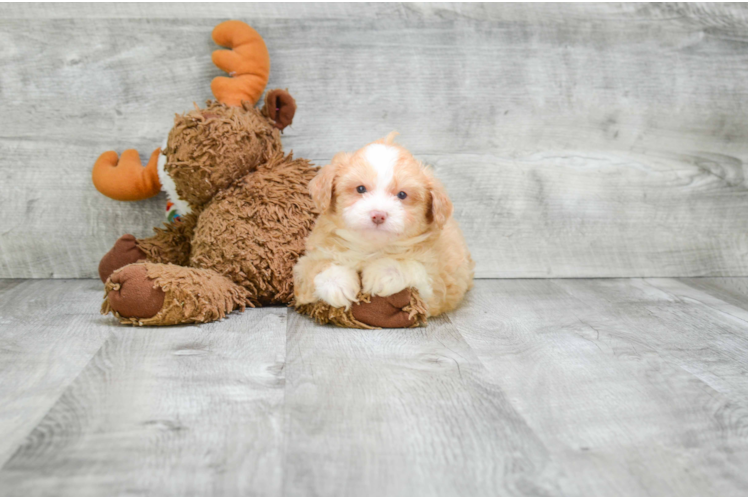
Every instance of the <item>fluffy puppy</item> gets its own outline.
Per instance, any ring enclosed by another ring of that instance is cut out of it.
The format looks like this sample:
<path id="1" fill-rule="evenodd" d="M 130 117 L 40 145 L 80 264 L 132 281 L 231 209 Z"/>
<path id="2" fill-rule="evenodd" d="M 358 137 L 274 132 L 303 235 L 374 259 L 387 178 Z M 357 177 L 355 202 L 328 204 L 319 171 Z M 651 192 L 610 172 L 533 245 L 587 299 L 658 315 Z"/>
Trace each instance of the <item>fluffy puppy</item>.
<path id="1" fill-rule="evenodd" d="M 353 154 L 338 153 L 330 164 L 322 168 L 310 183 L 309 188 L 320 215 L 306 242 L 306 253 L 294 267 L 295 299 L 297 305 L 309 304 L 320 300 L 334 307 L 348 308 L 361 292 L 386 297 L 410 287 L 415 288 L 428 306 L 428 316 L 435 316 L 455 308 L 472 285 L 474 264 L 459 226 L 452 216 L 453 206 L 443 186 L 434 176 L 430 169 L 417 160 L 403 147 L 392 142 L 395 134 L 391 133 L 386 138 L 370 144 Z"/>

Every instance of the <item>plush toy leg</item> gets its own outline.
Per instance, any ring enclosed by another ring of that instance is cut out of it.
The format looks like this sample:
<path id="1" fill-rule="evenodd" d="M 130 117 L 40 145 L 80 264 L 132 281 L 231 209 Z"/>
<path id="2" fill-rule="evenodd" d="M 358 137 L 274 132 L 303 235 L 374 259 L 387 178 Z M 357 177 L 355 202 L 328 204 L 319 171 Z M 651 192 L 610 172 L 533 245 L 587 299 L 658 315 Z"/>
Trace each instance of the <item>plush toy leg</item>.
<path id="1" fill-rule="evenodd" d="M 99 274 L 101 279 L 104 284 L 114 271 L 126 265 L 145 260 L 151 262 L 170 264 L 185 265 L 189 264 L 190 248 L 190 241 L 193 235 L 197 219 L 196 214 L 185 214 L 179 222 L 165 223 L 163 228 L 154 228 L 156 234 L 148 238 L 136 239 L 133 235 L 127 234 L 119 238 L 113 247 L 101 260 L 99 266 Z"/>
<path id="2" fill-rule="evenodd" d="M 388 297 L 371 296 L 367 294 L 359 294 L 357 302 L 353 304 L 349 310 L 342 308 L 335 308 L 321 301 L 295 307 L 298 311 L 311 317 L 320 324 L 332 324 L 343 327 L 367 329 L 382 328 L 408 328 L 420 326 L 426 324 L 427 310 L 426 306 L 415 289 L 406 289 Z"/>
<path id="3" fill-rule="evenodd" d="M 174 264 L 184 266 L 189 264 L 191 241 L 194 235 L 194 231 L 197 221 L 196 213 L 182 214 L 180 221 L 164 223 L 164 228 L 154 228 L 155 235 L 150 237 L 137 240 L 138 248 L 146 254 L 148 261 L 166 264 Z"/>
<path id="4" fill-rule="evenodd" d="M 112 313 L 124 324 L 147 326 L 210 322 L 224 317 L 237 308 L 244 310 L 245 306 L 252 306 L 246 289 L 235 284 L 225 277 L 210 270 L 189 268 L 168 264 L 143 262 L 129 265 L 115 271 L 106 283 L 105 299 L 102 305 L 102 314 Z"/>
<path id="5" fill-rule="evenodd" d="M 100 279 L 105 283 L 114 271 L 129 264 L 135 263 L 146 258 L 146 254 L 137 246 L 135 237 L 129 233 L 119 238 L 112 248 L 101 260 L 98 269 Z"/>

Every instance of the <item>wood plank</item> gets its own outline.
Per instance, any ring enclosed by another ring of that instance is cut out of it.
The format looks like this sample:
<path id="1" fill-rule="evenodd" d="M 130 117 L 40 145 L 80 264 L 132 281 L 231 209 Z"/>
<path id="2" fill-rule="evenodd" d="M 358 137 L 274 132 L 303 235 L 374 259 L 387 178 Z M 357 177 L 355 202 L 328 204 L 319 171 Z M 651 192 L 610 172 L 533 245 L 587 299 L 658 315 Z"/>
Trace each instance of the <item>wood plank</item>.
<path id="1" fill-rule="evenodd" d="M 286 308 L 264 308 L 233 315 L 224 321 L 207 325 L 164 328 L 117 328 L 111 337 L 0 472 L 0 491 L 3 495 L 184 496 L 212 496 L 279 495 L 281 484 L 285 334 Z"/>
<path id="2" fill-rule="evenodd" d="M 742 163 L 706 154 L 662 154 L 657 159 L 648 154 L 591 152 L 541 153 L 521 158 L 499 158 L 488 155 L 425 155 L 455 197 L 455 214 L 468 240 L 476 265 L 476 276 L 514 278 L 652 276 L 695 276 L 741 274 L 748 272 L 748 260 L 741 256 L 748 254 L 748 218 L 737 215 L 748 212 L 748 197 L 742 180 L 732 186 L 721 177 L 725 175 L 742 178 Z"/>
<path id="3" fill-rule="evenodd" d="M 155 198 L 136 203 L 123 203 L 108 199 L 96 192 L 91 182 L 89 166 L 84 164 L 95 160 L 91 147 L 71 144 L 43 145 L 36 141 L 25 142 L 14 148 L 5 147 L 0 139 L 0 199 L 5 216 L 0 221 L 0 263 L 0 276 L 58 278 L 82 277 L 97 278 L 99 260 L 122 234 L 133 233 L 140 237 L 151 236 L 153 226 L 160 225 L 165 218 L 166 197 L 162 194 Z M 63 174 L 49 175 L 51 164 L 63 167 Z M 14 166 L 23 163 L 27 168 L 22 173 Z"/>
<path id="4" fill-rule="evenodd" d="M 357 331 L 315 325 L 307 318 L 294 313 L 289 316 L 287 348 L 285 495 L 353 496 L 358 495 L 526 495 L 557 494 L 557 467 L 549 461 L 547 452 L 498 386 L 488 380 L 484 368 L 447 318 L 433 319 L 426 329 Z"/>
<path id="5" fill-rule="evenodd" d="M 33 17 L 44 19 L 68 19 L 72 18 L 95 19 L 105 18 L 142 19 L 240 18 L 267 19 L 287 18 L 292 19 L 376 19 L 385 14 L 397 19 L 427 15 L 437 16 L 448 19 L 462 16 L 495 21 L 501 19 L 515 22 L 536 19 L 541 12 L 549 24 L 589 17 L 602 19 L 614 15 L 625 15 L 639 19 L 645 18 L 654 20 L 671 19 L 701 23 L 709 27 L 734 27 L 748 25 L 748 16 L 741 14 L 741 7 L 733 3 L 719 3 L 715 5 L 694 3 L 688 4 L 649 4 L 635 5 L 630 3 L 578 5 L 543 5 L 530 8 L 526 5 L 509 3 L 493 5 L 486 3 L 395 3 L 388 5 L 373 3 L 331 5 L 321 2 L 306 2 L 296 5 L 289 3 L 192 3 L 182 6 L 165 3 L 143 4 L 119 4 L 109 5 L 82 2 L 67 6 L 54 2 L 41 2 L 31 5 L 8 3 L 4 9 L 4 16 L 11 19 L 26 19 Z"/>
<path id="6" fill-rule="evenodd" d="M 7 216 L 0 219 L 0 277 L 94 277 L 99 258 L 123 231 L 143 236 L 162 220 L 163 199 L 134 204 L 115 203 L 96 193 L 89 180 L 92 163 L 102 150 L 136 147 L 145 155 L 162 141 L 173 115 L 209 98 L 209 80 L 221 73 L 210 64 L 210 29 L 226 16 L 246 19 L 265 36 L 274 62 L 270 86 L 288 87 L 300 105 L 294 125 L 284 137 L 286 148 L 322 164 L 340 150 L 351 150 L 396 128 L 412 152 L 432 163 L 447 183 L 476 260 L 478 277 L 724 276 L 748 274 L 748 230 L 745 172 L 748 148 L 741 139 L 748 123 L 748 54 L 744 49 L 748 7 L 738 4 L 436 5 L 257 4 L 199 5 L 38 5 L 4 5 L 0 29 L 0 95 L 12 120 L 0 122 L 0 200 Z"/>
<path id="7" fill-rule="evenodd" d="M 748 309 L 748 278 L 740 277 L 724 277 L 720 278 L 685 278 L 677 280 L 694 289 L 700 290 L 720 300 L 742 309 Z"/>
<path id="8" fill-rule="evenodd" d="M 748 491 L 744 472 L 748 465 L 748 312 L 739 300 L 747 280 L 630 280 L 480 280 L 458 312 L 433 320 L 427 329 L 363 332 L 317 326 L 283 308 L 252 310 L 211 325 L 150 329 L 126 328 L 98 315 L 99 282 L 82 280 L 0 281 L 0 495 L 101 495 L 398 494 L 739 495 Z"/>
<path id="9" fill-rule="evenodd" d="M 633 280 L 628 286 L 616 281 L 572 280 L 560 282 L 564 289 L 607 316 L 609 326 L 614 324 L 618 336 L 629 342 L 638 341 L 637 349 L 648 347 L 656 351 L 661 358 L 677 365 L 702 380 L 712 388 L 725 396 L 733 407 L 748 409 L 748 317 L 745 311 L 725 303 L 718 307 L 716 298 L 708 299 L 674 280 Z"/>
<path id="10" fill-rule="evenodd" d="M 0 279 L 0 294 L 2 294 L 9 290 L 18 286 L 25 282 L 27 280 L 19 279 Z"/>
<path id="11" fill-rule="evenodd" d="M 724 292 L 724 286 L 717 285 L 716 287 L 700 283 L 701 278 L 697 278 L 694 286 L 689 285 L 686 281 L 660 278 L 650 278 L 645 280 L 646 284 L 650 285 L 663 292 L 674 295 L 677 301 L 687 304 L 694 303 L 722 313 L 734 322 L 739 328 L 743 326 L 748 327 L 748 300 L 744 299 L 733 302 L 729 300 L 723 300 L 723 295 L 728 299 L 736 299 L 736 293 Z M 747 278 L 736 278 L 738 286 L 746 284 Z M 738 338 L 745 337 L 738 334 Z"/>
<path id="12" fill-rule="evenodd" d="M 103 290 L 100 281 L 84 280 L 0 280 L 0 468 L 6 462 L 84 368 L 113 331 L 112 323 L 103 320 L 97 312 Z"/>
<path id="13" fill-rule="evenodd" d="M 655 338 L 681 336 L 684 350 L 699 349 L 693 342 L 706 327 L 715 330 L 727 325 L 719 314 L 693 303 L 684 308 L 660 292 L 641 295 L 641 282 L 633 280 L 479 280 L 464 306 L 449 317 L 521 414 L 552 454 L 552 459 L 564 467 L 562 490 L 565 495 L 739 495 L 748 491 L 748 483 L 743 472 L 748 465 L 747 406 L 717 390 L 671 356 Z M 675 310 L 688 316 L 674 321 Z M 740 366 L 739 360 L 730 360 L 734 367 Z"/>
<path id="14" fill-rule="evenodd" d="M 123 4 L 106 7 L 93 3 L 84 3 L 66 8 L 60 8 L 53 3 L 44 3 L 42 10 L 38 6 L 28 7 L 8 5 L 4 12 L 6 18 L 19 19 L 27 19 L 35 16 L 41 19 L 69 19 L 73 18 L 90 19 L 112 18 L 123 19 L 205 19 L 220 20 L 233 18 L 270 19 L 336 19 L 355 20 L 375 18 L 385 14 L 397 17 L 405 17 L 410 10 L 423 9 L 431 13 L 441 10 L 445 12 L 458 12 L 462 10 L 460 5 L 441 4 L 437 9 L 427 4 L 421 7 L 403 4 L 388 6 L 367 3 L 356 6 L 352 4 L 346 5 L 331 6 L 325 3 L 306 2 L 295 5 L 288 3 L 218 3 L 214 5 L 207 2 L 199 3 L 195 2 L 181 7 L 164 3 L 155 3 L 151 5 L 131 5 Z"/>

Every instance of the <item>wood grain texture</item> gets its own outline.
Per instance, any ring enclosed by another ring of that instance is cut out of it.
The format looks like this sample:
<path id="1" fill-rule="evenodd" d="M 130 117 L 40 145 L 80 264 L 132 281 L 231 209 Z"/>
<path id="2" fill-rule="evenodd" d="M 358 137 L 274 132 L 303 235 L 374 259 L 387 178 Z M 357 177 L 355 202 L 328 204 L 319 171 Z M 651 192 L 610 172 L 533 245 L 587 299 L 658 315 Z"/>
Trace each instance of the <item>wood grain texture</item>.
<path id="1" fill-rule="evenodd" d="M 748 408 L 748 393 L 746 389 L 746 376 L 748 372 L 748 317 L 745 307 L 741 310 L 714 297 L 705 296 L 672 280 L 644 280 L 625 283 L 591 281 L 587 282 L 563 282 L 564 287 L 601 314 L 611 312 L 610 321 L 616 324 L 629 335 L 640 338 L 646 333 L 646 344 L 657 350 L 659 357 L 678 366 L 699 378 L 715 390 L 726 395 L 733 404 Z"/>
<path id="2" fill-rule="evenodd" d="M 558 495 L 556 467 L 549 461 L 546 449 L 518 415 L 500 388 L 486 378 L 487 372 L 447 318 L 433 319 L 426 329 L 359 331 L 314 325 L 309 319 L 294 313 L 289 318 L 287 348 L 285 495 L 343 496 L 482 495 Z"/>
<path id="3" fill-rule="evenodd" d="M 747 405 L 736 389 L 748 387 L 743 350 L 734 350 L 746 342 L 745 327 L 706 306 L 664 292 L 640 280 L 494 280 L 478 282 L 464 307 L 449 316 L 504 391 L 565 472 L 560 483 L 564 495 L 730 495 L 748 492 L 744 471 L 748 463 Z"/>
<path id="4" fill-rule="evenodd" d="M 58 400 L 67 387 L 71 384 L 114 330 L 111 322 L 101 323 L 97 302 L 101 295 L 100 285 L 90 280 L 46 280 L 38 281 L 0 280 L 0 468 L 5 463 Z"/>
<path id="5" fill-rule="evenodd" d="M 337 20 L 376 19 L 386 15 L 395 18 L 414 18 L 428 14 L 448 19 L 463 16 L 474 19 L 518 21 L 534 18 L 533 11 L 528 11 L 527 5 L 506 3 L 500 5 L 453 3 L 407 3 L 388 6 L 378 3 L 344 4 L 336 6 L 318 2 L 290 3 L 197 3 L 181 8 L 166 3 L 102 5 L 98 3 L 81 3 L 75 6 L 67 6 L 44 2 L 31 5 L 7 3 L 4 7 L 4 16 L 10 19 L 27 19 L 31 17 L 42 19 L 65 19 L 76 18 L 97 19 L 114 17 L 128 19 L 218 18 L 250 16 L 257 19 L 333 19 Z M 678 18 L 679 22 L 700 23 L 710 27 L 739 27 L 748 25 L 748 15 L 731 4 L 725 3 L 714 5 L 693 2 L 689 4 L 663 3 L 638 5 L 622 3 L 612 6 L 602 4 L 580 5 L 548 5 L 542 7 L 542 12 L 551 21 L 582 19 L 587 18 L 605 20 L 615 13 L 625 13 L 629 15 L 647 17 L 656 20 Z"/>
<path id="6" fill-rule="evenodd" d="M 659 278 L 649 278 L 645 282 L 663 292 L 671 294 L 684 304 L 696 303 L 702 306 L 710 308 L 720 312 L 739 327 L 748 326 L 748 297 L 738 295 L 747 290 L 748 278 L 697 278 L 676 280 Z M 702 283 L 702 279 L 710 281 L 713 279 L 720 281 L 716 283 Z M 734 286 L 739 289 L 726 289 L 725 284 Z"/>
<path id="7" fill-rule="evenodd" d="M 286 308 L 265 308 L 234 315 L 225 321 L 208 325 L 167 328 L 129 328 L 120 326 L 52 409 L 27 438 L 0 472 L 0 495 L 87 495 L 213 496 L 280 495 L 281 473 Z M 101 320 L 113 324 L 111 318 Z"/>
<path id="8" fill-rule="evenodd" d="M 748 278 L 724 280 L 627 279 L 609 280 L 479 280 L 460 309 L 422 329 L 365 331 L 321 327 L 284 308 L 252 309 L 215 324 L 152 329 L 124 327 L 87 306 L 101 297 L 98 280 L 0 280 L 0 495 L 418 495 L 745 495 L 748 491 L 748 334 L 748 303 L 734 303 L 739 290 L 748 290 Z M 710 291 L 731 289 L 730 301 Z"/>
<path id="9" fill-rule="evenodd" d="M 745 50 L 748 7 L 738 4 L 515 4 L 323 4 L 56 5 L 4 5 L 0 28 L 0 93 L 7 118 L 0 126 L 0 277 L 94 277 L 99 258 L 126 231 L 143 237 L 162 220 L 163 197 L 135 204 L 117 203 L 97 194 L 90 182 L 91 164 L 102 150 L 134 147 L 147 154 L 164 139 L 173 115 L 209 98 L 209 79 L 221 73 L 210 64 L 210 31 L 218 21 L 232 17 L 249 21 L 266 39 L 272 57 L 271 86 L 288 87 L 300 106 L 293 126 L 284 137 L 286 148 L 322 164 L 338 151 L 354 149 L 394 129 L 401 133 L 401 142 L 432 165 L 447 184 L 482 277 L 719 276 L 748 274 L 748 228 L 745 171 L 748 148 L 742 138 L 748 125 L 748 54 Z"/>
<path id="10" fill-rule="evenodd" d="M 703 291 L 708 294 L 716 297 L 727 303 L 743 309 L 748 308 L 748 279 L 744 278 L 738 278 L 725 277 L 721 278 L 684 278 L 677 280 L 692 288 Z"/>

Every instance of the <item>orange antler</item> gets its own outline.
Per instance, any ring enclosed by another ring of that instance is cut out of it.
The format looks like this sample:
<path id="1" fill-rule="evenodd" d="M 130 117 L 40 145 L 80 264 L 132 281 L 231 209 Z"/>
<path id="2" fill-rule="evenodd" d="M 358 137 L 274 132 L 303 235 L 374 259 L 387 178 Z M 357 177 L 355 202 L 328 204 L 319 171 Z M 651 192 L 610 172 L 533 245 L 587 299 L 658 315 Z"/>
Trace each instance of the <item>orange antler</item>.
<path id="1" fill-rule="evenodd" d="M 254 105 L 259 99 L 268 81 L 270 66 L 270 60 L 267 48 L 261 36 L 253 28 L 240 21 L 233 20 L 223 22 L 215 27 L 212 34 L 213 42 L 232 50 L 218 50 L 213 52 L 212 59 L 216 66 L 229 73 L 230 77 L 215 77 L 210 85 L 214 95 L 219 101 L 231 106 L 241 106 L 243 101 L 249 101 Z"/>
<path id="2" fill-rule="evenodd" d="M 148 163 L 145 168 L 141 165 L 138 153 L 134 148 L 124 151 L 120 159 L 114 151 L 107 151 L 98 158 L 93 168 L 92 179 L 97 190 L 106 196 L 119 201 L 136 201 L 146 199 L 154 196 L 160 192 L 161 188 L 157 170 L 157 164 L 161 149 L 157 148 L 152 154 Z"/>

